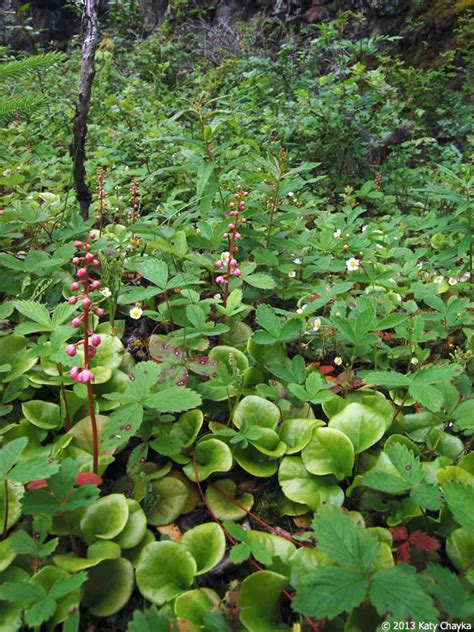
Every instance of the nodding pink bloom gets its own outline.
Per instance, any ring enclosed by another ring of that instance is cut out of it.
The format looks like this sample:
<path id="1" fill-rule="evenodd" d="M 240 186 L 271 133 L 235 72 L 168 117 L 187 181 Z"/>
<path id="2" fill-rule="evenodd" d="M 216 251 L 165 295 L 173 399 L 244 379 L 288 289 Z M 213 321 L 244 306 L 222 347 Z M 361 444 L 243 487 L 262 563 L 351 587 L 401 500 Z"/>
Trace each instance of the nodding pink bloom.
<path id="1" fill-rule="evenodd" d="M 235 259 L 231 259 L 229 264 L 231 268 L 235 268 L 237 265 L 237 260 Z"/>
<path id="2" fill-rule="evenodd" d="M 248 191 L 244 191 L 243 195 L 246 196 L 250 195 L 249 194 L 249 192 Z"/>
<path id="3" fill-rule="evenodd" d="M 92 240 L 96 239 L 96 233 L 92 232 L 91 232 L 88 237 L 88 238 Z"/>
<path id="4" fill-rule="evenodd" d="M 79 283 L 75 281 L 70 285 L 70 289 L 73 291 L 75 291 L 79 290 L 80 286 L 80 284 Z"/>
<path id="5" fill-rule="evenodd" d="M 67 355 L 72 357 L 76 355 L 76 346 L 73 344 L 69 344 L 68 346 L 67 344 L 66 351 Z"/>
<path id="6" fill-rule="evenodd" d="M 217 260 L 215 263 L 215 266 L 220 269 L 222 269 L 224 265 L 222 261 L 221 260 Z"/>
<path id="7" fill-rule="evenodd" d="M 229 216 L 236 216 L 238 215 L 238 211 L 234 210 L 233 210 L 229 212 Z"/>
<path id="8" fill-rule="evenodd" d="M 92 304 L 92 301 L 88 297 L 84 297 L 86 298 L 83 298 L 82 303 L 85 308 L 90 308 Z"/>
<path id="9" fill-rule="evenodd" d="M 247 220 L 244 216 L 242 219 L 241 217 L 241 222 L 244 224 L 248 223 L 247 222 Z"/>
<path id="10" fill-rule="evenodd" d="M 101 284 L 99 280 L 94 280 L 90 285 L 90 289 L 92 290 L 96 290 L 100 288 L 101 286 Z"/>
<path id="11" fill-rule="evenodd" d="M 72 258 L 72 264 L 74 265 L 78 265 L 80 262 L 80 258 L 76 256 Z"/>
<path id="12" fill-rule="evenodd" d="M 69 374 L 72 380 L 78 380 L 78 377 L 82 369 L 79 367 L 72 367 Z"/>
<path id="13" fill-rule="evenodd" d="M 223 236 L 224 239 L 227 239 L 228 237 L 228 233 L 224 233 Z"/>
<path id="14" fill-rule="evenodd" d="M 69 304 L 72 305 L 76 304 L 77 300 L 77 297 L 73 296 L 69 298 L 68 301 Z"/>
<path id="15" fill-rule="evenodd" d="M 241 275 L 241 270 L 239 268 L 235 268 L 231 273 L 233 276 L 238 277 Z"/>
<path id="16" fill-rule="evenodd" d="M 89 345 L 88 349 L 90 358 L 94 357 L 96 353 L 96 349 L 92 346 Z"/>
<path id="17" fill-rule="evenodd" d="M 241 234 L 239 233 L 235 233 L 235 238 L 238 240 L 242 239 L 241 238 Z"/>
<path id="18" fill-rule="evenodd" d="M 236 225 L 235 227 L 235 224 L 231 223 L 228 224 L 228 229 L 231 230 L 235 229 Z"/>
<path id="19" fill-rule="evenodd" d="M 94 379 L 94 375 L 91 371 L 87 369 L 83 369 L 79 374 L 77 378 L 77 381 L 84 383 L 89 383 L 93 381 Z"/>
<path id="20" fill-rule="evenodd" d="M 96 312 L 97 316 L 101 317 L 103 316 L 105 312 L 104 313 L 104 309 L 99 307 L 99 308 L 96 309 Z"/>
<path id="21" fill-rule="evenodd" d="M 235 203 L 231 202 L 229 205 L 230 208 L 234 208 L 235 207 Z"/>
<path id="22" fill-rule="evenodd" d="M 76 317 L 71 321 L 71 325 L 76 328 L 78 328 L 80 326 L 81 322 L 80 318 L 78 317 Z"/>
<path id="23" fill-rule="evenodd" d="M 240 210 L 244 210 L 246 206 L 245 202 L 241 201 L 239 204 L 239 208 Z"/>
<path id="24" fill-rule="evenodd" d="M 226 280 L 223 276 L 217 276 L 215 280 L 217 284 L 225 284 Z"/>
<path id="25" fill-rule="evenodd" d="M 78 277 L 83 277 L 87 275 L 87 269 L 85 268 L 81 268 L 79 269 L 78 269 L 76 274 L 77 274 Z"/>
<path id="26" fill-rule="evenodd" d="M 237 193 L 233 195 L 234 199 L 240 199 L 240 194 Z"/>
<path id="27" fill-rule="evenodd" d="M 101 343 L 101 336 L 97 334 L 93 334 L 91 337 L 91 343 L 94 347 L 98 347 Z"/>
<path id="28" fill-rule="evenodd" d="M 75 247 L 78 248 L 82 247 L 83 243 L 80 241 L 75 241 L 74 244 Z"/>
<path id="29" fill-rule="evenodd" d="M 94 258 L 92 261 L 92 264 L 95 266 L 99 266 L 99 262 L 98 259 Z"/>
<path id="30" fill-rule="evenodd" d="M 88 252 L 87 254 L 86 252 L 85 258 L 84 256 L 85 261 L 89 262 L 93 260 L 94 259 L 94 255 L 92 253 Z"/>

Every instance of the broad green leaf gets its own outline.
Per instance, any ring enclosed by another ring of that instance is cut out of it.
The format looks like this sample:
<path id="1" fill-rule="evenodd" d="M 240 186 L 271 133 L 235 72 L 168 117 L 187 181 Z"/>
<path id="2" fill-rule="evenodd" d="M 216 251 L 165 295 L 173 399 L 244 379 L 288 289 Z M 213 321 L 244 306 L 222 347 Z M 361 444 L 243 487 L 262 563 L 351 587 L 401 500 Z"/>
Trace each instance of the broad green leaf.
<path id="1" fill-rule="evenodd" d="M 254 287 L 261 289 L 276 289 L 276 283 L 274 279 L 270 275 L 263 273 L 254 273 L 244 277 L 244 281 L 248 284 Z"/>
<path id="2" fill-rule="evenodd" d="M 369 582 L 366 577 L 353 569 L 330 567 L 319 567 L 304 575 L 297 584 L 296 598 L 292 604 L 295 610 L 318 620 L 326 617 L 331 620 L 342 612 L 350 612 L 364 600 Z"/>
<path id="3" fill-rule="evenodd" d="M 224 556 L 226 547 L 226 539 L 223 530 L 218 524 L 212 522 L 199 525 L 185 532 L 180 541 L 181 545 L 188 551 L 189 551 L 195 560 L 197 566 L 196 575 L 200 575 L 205 573 L 221 562 Z"/>
<path id="4" fill-rule="evenodd" d="M 392 371 L 361 371 L 359 374 L 366 384 L 373 384 L 390 388 L 397 388 L 410 385 L 412 381 L 411 377 L 403 374 Z"/>
<path id="5" fill-rule="evenodd" d="M 415 622 L 433 622 L 438 620 L 438 614 L 431 598 L 423 589 L 416 576 L 416 570 L 412 567 L 402 564 L 392 567 L 382 569 L 374 575 L 370 583 L 369 596 L 379 615 L 384 617 L 389 611 L 394 620 L 404 621 L 409 619 Z"/>
<path id="6" fill-rule="evenodd" d="M 9 442 L 0 449 L 0 480 L 4 480 L 8 477 L 8 473 L 28 443 L 28 437 L 20 437 Z"/>
<path id="7" fill-rule="evenodd" d="M 419 458 L 407 446 L 400 443 L 396 443 L 386 448 L 385 450 L 392 463 L 400 475 L 406 482 L 412 486 L 420 484 L 424 479 L 423 469 Z"/>
<path id="8" fill-rule="evenodd" d="M 80 521 L 80 528 L 86 542 L 90 544 L 98 540 L 109 540 L 114 538 L 120 534 L 127 523 L 129 515 L 129 508 L 124 495 L 116 493 L 101 498 L 93 504 L 87 507 Z"/>
<path id="9" fill-rule="evenodd" d="M 60 406 L 56 404 L 40 400 L 32 400 L 22 403 L 22 411 L 25 417 L 34 425 L 42 429 L 52 429 L 58 427 L 60 423 Z"/>
<path id="10" fill-rule="evenodd" d="M 355 569 L 366 573 L 372 569 L 379 550 L 379 543 L 372 535 L 353 522 L 349 516 L 345 515 L 340 507 L 328 506 L 318 510 L 314 519 L 313 525 L 320 550 L 333 561 L 345 567 Z"/>
<path id="11" fill-rule="evenodd" d="M 122 557 L 117 559 L 109 559 L 88 570 L 88 579 L 85 585 L 84 595 L 81 603 L 94 615 L 98 617 L 108 617 L 116 613 L 124 607 L 129 601 L 134 589 L 134 571 L 130 561 Z"/>
<path id="12" fill-rule="evenodd" d="M 386 418 L 374 409 L 359 403 L 353 402 L 331 418 L 328 424 L 329 428 L 334 428 L 346 434 L 353 443 L 355 453 L 363 452 L 377 442 L 384 435 L 386 428 Z"/>
<path id="13" fill-rule="evenodd" d="M 471 593 L 461 581 L 459 577 L 448 569 L 430 562 L 427 566 L 428 571 L 436 583 L 430 586 L 430 590 L 437 599 L 445 613 L 451 617 L 462 619 L 468 619 L 474 616 L 474 601 Z"/>
<path id="14" fill-rule="evenodd" d="M 43 304 L 36 301 L 32 301 L 20 300 L 21 301 L 16 301 L 15 306 L 20 313 L 42 326 L 47 330 L 50 330 L 52 325 L 50 316 L 48 310 Z"/>
<path id="15" fill-rule="evenodd" d="M 307 470 L 313 474 L 321 475 L 334 474 L 338 479 L 342 479 L 351 474 L 354 464 L 354 449 L 351 441 L 345 434 L 334 428 L 323 427 L 314 429 L 311 439 L 302 452 L 302 460 Z"/>
<path id="16" fill-rule="evenodd" d="M 198 407 L 202 402 L 201 396 L 193 390 L 183 387 L 175 386 L 167 388 L 148 396 L 144 401 L 146 406 L 160 412 L 179 412 Z"/>
<path id="17" fill-rule="evenodd" d="M 268 571 L 258 571 L 245 578 L 241 585 L 237 603 L 239 610 L 239 618 L 245 629 L 251 632 L 276 632 L 280 630 L 287 630 L 287 626 L 277 623 L 280 618 L 279 605 L 281 592 L 287 586 L 287 580 L 284 576 Z"/>
<path id="18" fill-rule="evenodd" d="M 442 487 L 448 507 L 452 513 L 455 519 L 464 529 L 470 533 L 474 533 L 474 515 L 473 511 L 474 503 L 474 486 L 448 481 L 444 483 Z"/>
<path id="19" fill-rule="evenodd" d="M 281 324 L 280 319 L 276 315 L 272 307 L 266 304 L 262 304 L 257 307 L 256 313 L 256 318 L 259 325 L 273 336 L 274 338 L 279 339 L 281 328 Z"/>
<path id="20" fill-rule="evenodd" d="M 344 494 L 339 486 L 335 485 L 331 477 L 320 476 L 316 476 L 308 472 L 304 466 L 301 458 L 297 457 L 285 457 L 281 462 L 278 475 L 280 485 L 285 496 L 289 499 L 295 502 L 308 505 L 311 509 L 316 510 L 322 505 L 328 503 L 341 505 L 344 500 Z"/>

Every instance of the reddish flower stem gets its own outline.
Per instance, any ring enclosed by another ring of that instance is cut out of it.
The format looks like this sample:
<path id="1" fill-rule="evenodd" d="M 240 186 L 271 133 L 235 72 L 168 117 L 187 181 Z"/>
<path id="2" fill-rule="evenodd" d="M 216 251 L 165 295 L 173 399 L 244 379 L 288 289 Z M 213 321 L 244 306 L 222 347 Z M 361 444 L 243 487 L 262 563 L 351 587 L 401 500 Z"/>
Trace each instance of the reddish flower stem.
<path id="1" fill-rule="evenodd" d="M 229 294 L 229 289 L 231 273 L 231 262 L 234 257 L 235 241 L 236 237 L 235 236 L 237 231 L 239 218 L 238 205 L 237 206 L 237 215 L 233 216 L 234 223 L 235 227 L 231 233 L 229 249 L 229 259 L 227 263 L 226 280 L 223 301 L 223 306 L 226 307 L 227 302 Z"/>
<path id="2" fill-rule="evenodd" d="M 98 475 L 99 447 L 99 442 L 96 417 L 95 415 L 93 394 L 91 382 L 87 382 L 88 405 L 91 422 L 93 455 L 93 472 Z M 90 370 L 89 337 L 89 307 L 84 307 L 84 342 L 83 346 L 84 350 L 84 368 Z M 84 292 L 86 296 L 88 296 L 89 290 L 89 277 L 87 273 L 84 282 Z"/>
<path id="3" fill-rule="evenodd" d="M 238 542 L 228 533 L 210 507 L 203 492 L 198 472 L 196 458 L 196 450 L 194 446 L 193 453 L 193 466 L 196 482 L 201 499 L 213 521 L 220 526 L 227 538 L 234 546 Z M 319 623 L 314 621 L 306 615 L 302 615 L 313 631 L 314 632 L 320 632 L 321 630 Z M 250 558 L 249 562 L 258 572 L 265 569 L 252 558 Z M 284 589 L 282 593 L 290 602 L 294 602 L 294 596 Z M 214 487 L 216 486 L 210 484 Z"/>

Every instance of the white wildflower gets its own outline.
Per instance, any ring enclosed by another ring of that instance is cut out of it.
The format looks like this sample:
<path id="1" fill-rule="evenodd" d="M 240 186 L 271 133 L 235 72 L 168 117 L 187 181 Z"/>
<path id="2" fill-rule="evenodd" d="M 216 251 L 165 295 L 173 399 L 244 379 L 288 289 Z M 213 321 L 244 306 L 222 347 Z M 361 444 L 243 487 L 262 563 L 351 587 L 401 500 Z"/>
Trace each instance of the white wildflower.
<path id="1" fill-rule="evenodd" d="M 129 314 L 131 318 L 137 320 L 141 318 L 143 311 L 140 307 L 136 306 L 131 309 L 130 310 Z"/>
<path id="2" fill-rule="evenodd" d="M 357 258 L 352 257 L 346 261 L 346 267 L 348 271 L 355 271 L 359 269 L 360 267 L 360 262 Z"/>
<path id="3" fill-rule="evenodd" d="M 338 356 L 334 358 L 334 364 L 337 366 L 341 366 L 343 362 L 343 359 L 339 356 Z"/>

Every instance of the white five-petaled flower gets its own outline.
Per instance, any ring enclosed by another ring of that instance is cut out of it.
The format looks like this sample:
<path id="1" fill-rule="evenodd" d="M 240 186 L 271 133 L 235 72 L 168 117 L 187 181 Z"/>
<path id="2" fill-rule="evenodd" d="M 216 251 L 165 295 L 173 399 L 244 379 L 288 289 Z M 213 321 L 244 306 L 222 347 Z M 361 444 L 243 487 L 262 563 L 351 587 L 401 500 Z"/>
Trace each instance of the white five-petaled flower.
<path id="1" fill-rule="evenodd" d="M 107 298 L 109 298 L 112 294 L 111 290 L 107 287 L 102 288 L 104 289 L 99 290 L 100 294 Z"/>
<path id="2" fill-rule="evenodd" d="M 334 358 L 334 364 L 337 366 L 341 366 L 343 362 L 343 359 L 339 356 L 338 356 Z"/>
<path id="3" fill-rule="evenodd" d="M 223 251 L 220 256 L 220 260 L 225 264 L 227 264 L 228 263 L 230 258 L 230 253 L 227 251 Z"/>
<path id="4" fill-rule="evenodd" d="M 346 267 L 348 271 L 355 271 L 359 269 L 360 267 L 360 262 L 357 258 L 352 257 L 346 261 Z"/>
<path id="5" fill-rule="evenodd" d="M 140 307 L 136 306 L 132 308 L 131 307 L 129 314 L 131 318 L 137 320 L 141 318 L 143 311 Z"/>
<path id="6" fill-rule="evenodd" d="M 313 332 L 317 332 L 321 327 L 321 320 L 318 316 L 313 322 L 312 330 Z"/>
<path id="7" fill-rule="evenodd" d="M 413 366 L 417 366 L 419 364 L 419 360 L 415 357 L 412 357 L 410 361 L 410 362 Z"/>
<path id="8" fill-rule="evenodd" d="M 301 315 L 304 311 L 306 309 L 306 305 L 305 304 L 301 306 L 303 307 L 297 309 L 296 312 L 297 314 Z"/>
<path id="9" fill-rule="evenodd" d="M 296 271 L 292 270 L 294 271 L 289 272 L 288 275 L 289 278 L 295 278 L 296 276 Z"/>
<path id="10" fill-rule="evenodd" d="M 342 232 L 341 229 L 337 229 L 337 230 L 333 232 L 333 237 L 337 239 L 340 237 Z"/>
<path id="11" fill-rule="evenodd" d="M 444 276 L 442 275 L 435 275 L 433 279 L 433 283 L 438 284 L 442 284 L 444 280 Z"/>
<path id="12" fill-rule="evenodd" d="M 465 272 L 460 278 L 460 279 L 462 282 L 467 281 L 470 279 L 470 274 L 469 272 Z"/>
<path id="13" fill-rule="evenodd" d="M 302 261 L 300 258 L 296 258 L 292 261 L 297 265 L 301 265 Z"/>
<path id="14" fill-rule="evenodd" d="M 291 192 L 288 192 L 287 196 L 290 197 L 294 197 L 294 192 L 290 191 Z"/>
<path id="15" fill-rule="evenodd" d="M 448 284 L 452 286 L 456 285 L 458 282 L 457 278 L 451 277 L 448 280 Z"/>

